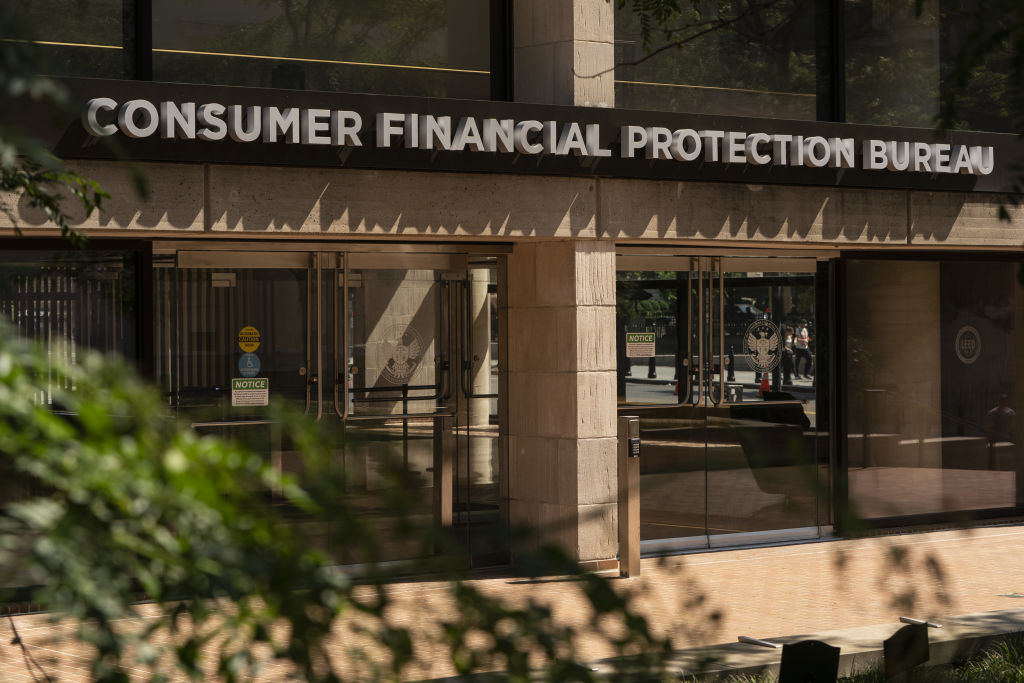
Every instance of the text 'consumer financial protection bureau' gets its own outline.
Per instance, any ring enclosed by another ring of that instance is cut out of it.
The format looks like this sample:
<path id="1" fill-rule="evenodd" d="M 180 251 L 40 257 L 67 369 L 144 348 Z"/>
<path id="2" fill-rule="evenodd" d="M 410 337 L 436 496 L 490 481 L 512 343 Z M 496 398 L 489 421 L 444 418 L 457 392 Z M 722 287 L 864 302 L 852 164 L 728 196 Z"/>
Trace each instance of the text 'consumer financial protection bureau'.
<path id="1" fill-rule="evenodd" d="M 371 138 L 375 147 L 533 155 L 636 158 L 665 161 L 828 168 L 859 168 L 882 171 L 987 175 L 994 171 L 994 147 L 929 142 L 869 139 L 858 142 L 855 138 L 786 134 L 629 125 L 619 126 L 617 145 L 604 146 L 601 124 L 528 119 L 524 120 L 387 112 L 376 112 L 373 130 L 365 129 L 363 115 L 355 111 L 325 109 L 164 101 L 155 104 L 142 98 L 119 103 L 108 97 L 89 99 L 82 117 L 84 128 L 97 138 L 121 133 L 129 138 L 161 137 L 215 142 L 227 138 L 240 143 L 277 143 L 363 147 Z"/>

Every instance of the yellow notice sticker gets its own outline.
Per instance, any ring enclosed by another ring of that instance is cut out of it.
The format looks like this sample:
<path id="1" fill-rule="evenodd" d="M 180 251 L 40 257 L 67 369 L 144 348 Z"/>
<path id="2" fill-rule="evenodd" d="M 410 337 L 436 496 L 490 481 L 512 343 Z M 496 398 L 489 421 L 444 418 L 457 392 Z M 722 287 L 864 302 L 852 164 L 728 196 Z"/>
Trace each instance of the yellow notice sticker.
<path id="1" fill-rule="evenodd" d="M 238 332 L 238 346 L 245 352 L 250 353 L 255 351 L 259 348 L 261 339 L 259 330 L 252 326 L 245 326 Z"/>

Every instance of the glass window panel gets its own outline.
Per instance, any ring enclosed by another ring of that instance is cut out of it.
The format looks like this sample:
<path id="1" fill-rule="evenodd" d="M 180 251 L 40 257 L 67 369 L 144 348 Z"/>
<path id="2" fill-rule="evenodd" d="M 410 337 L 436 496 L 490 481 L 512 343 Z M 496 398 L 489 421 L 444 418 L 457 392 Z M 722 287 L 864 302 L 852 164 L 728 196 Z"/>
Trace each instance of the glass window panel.
<path id="1" fill-rule="evenodd" d="M 174 0 L 153 0 L 153 68 L 155 80 L 301 89 L 475 98 L 489 98 L 489 3 L 472 0 L 437 0 L 382 2 L 307 0 L 296 2 L 281 0 L 228 0 L 216 3 Z"/>
<path id="2" fill-rule="evenodd" d="M 975 0 L 925 0 L 922 4 L 912 0 L 846 0 L 846 37 L 847 119 L 853 123 L 928 127 L 935 125 L 948 86 L 946 82 L 966 41 L 978 4 Z M 1020 99 L 1009 85 L 1009 51 L 1007 45 L 993 45 L 982 67 L 977 69 L 962 95 L 958 96 L 955 125 L 959 128 L 1011 132 L 1014 118 L 1013 99 Z"/>
<path id="3" fill-rule="evenodd" d="M 1006 262 L 867 261 L 850 261 L 845 285 L 847 312 L 847 454 L 850 498 L 855 513 L 866 519 L 934 513 L 962 513 L 974 510 L 1008 508 L 1018 505 L 1024 492 L 1016 411 L 1024 404 L 1023 388 L 1016 380 L 1024 361 L 1018 331 L 1024 308 L 1024 291 L 1016 281 L 1018 263 Z"/>
<path id="4" fill-rule="evenodd" d="M 5 2 L 5 11 L 12 13 L 6 26 L 0 26 L 0 38 L 31 39 L 40 42 L 36 45 L 40 71 L 53 75 L 121 78 L 125 76 L 124 66 L 122 16 L 122 0 L 35 0 L 22 3 Z"/>
<path id="5" fill-rule="evenodd" d="M 639 415 L 642 445 L 640 468 L 640 533 L 643 541 L 812 527 L 828 520 L 828 431 L 819 414 L 815 366 L 819 324 L 825 326 L 813 261 L 801 272 L 761 271 L 765 263 L 748 264 L 737 258 L 720 277 L 715 263 L 711 271 L 618 271 L 617 276 L 618 391 L 621 415 Z M 626 336 L 647 333 L 650 341 Z M 764 342 L 751 349 L 754 335 Z"/>
<path id="6" fill-rule="evenodd" d="M 734 3 L 698 2 L 686 4 L 681 17 L 671 20 L 689 27 L 678 36 L 697 36 L 676 48 L 670 48 L 648 59 L 642 40 L 639 21 L 628 6 L 616 12 L 616 105 L 621 108 L 645 109 L 812 120 L 816 117 L 816 48 L 815 3 L 788 1 L 766 5 L 758 0 L 743 0 Z M 658 48 L 666 42 L 655 33 L 653 48 Z M 722 22 L 721 27 L 705 32 L 710 22 Z"/>

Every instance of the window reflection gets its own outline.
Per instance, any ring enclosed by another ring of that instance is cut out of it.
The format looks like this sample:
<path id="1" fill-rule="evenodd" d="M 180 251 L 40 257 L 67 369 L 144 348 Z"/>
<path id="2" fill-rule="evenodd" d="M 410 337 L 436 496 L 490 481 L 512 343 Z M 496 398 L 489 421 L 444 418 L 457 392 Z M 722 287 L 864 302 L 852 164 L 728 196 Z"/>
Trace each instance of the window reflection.
<path id="1" fill-rule="evenodd" d="M 616 16 L 616 103 L 617 107 L 813 120 L 816 114 L 815 93 L 816 84 L 815 3 L 788 1 L 767 4 L 761 0 L 743 0 L 734 3 L 696 2 L 686 4 L 677 22 L 687 29 L 667 41 L 655 33 L 653 45 L 655 49 L 672 41 L 692 37 L 678 47 L 665 50 L 648 59 L 642 40 L 640 23 L 630 6 L 618 10 Z"/>
<path id="2" fill-rule="evenodd" d="M 852 123 L 929 127 L 935 125 L 949 86 L 947 82 L 958 55 L 965 46 L 968 32 L 979 4 L 976 0 L 847 0 L 845 7 L 846 34 L 847 118 Z M 1011 132 L 1013 116 L 1010 106 L 1014 93 L 1008 85 L 1009 51 L 1006 45 L 995 45 L 982 67 L 977 70 L 957 102 L 955 124 L 957 128 Z"/>
<path id="3" fill-rule="evenodd" d="M 235 0 L 213 3 L 173 0 L 153 0 L 154 76 L 155 80 L 335 91 L 379 92 L 411 95 L 486 98 L 489 94 L 489 60 L 488 3 L 471 0 L 436 0 L 370 3 L 349 1 L 306 0 L 294 3 L 283 0 Z"/>
<path id="4" fill-rule="evenodd" d="M 1024 289 L 1017 283 L 1015 263 L 907 261 L 852 261 L 846 285 L 848 313 L 847 374 L 849 387 L 847 452 L 850 498 L 857 515 L 872 518 L 1016 507 L 1022 499 L 1024 479 L 1016 415 L 1024 400 L 1021 386 L 1015 380 L 1024 362 L 1018 331 L 1024 308 Z"/>
<path id="5" fill-rule="evenodd" d="M 53 75 L 116 78 L 125 78 L 122 21 L 122 0 L 34 0 L 24 3 L 7 3 L 10 23 L 0 27 L 0 38 L 29 39 L 37 41 L 36 52 L 40 71 Z"/>

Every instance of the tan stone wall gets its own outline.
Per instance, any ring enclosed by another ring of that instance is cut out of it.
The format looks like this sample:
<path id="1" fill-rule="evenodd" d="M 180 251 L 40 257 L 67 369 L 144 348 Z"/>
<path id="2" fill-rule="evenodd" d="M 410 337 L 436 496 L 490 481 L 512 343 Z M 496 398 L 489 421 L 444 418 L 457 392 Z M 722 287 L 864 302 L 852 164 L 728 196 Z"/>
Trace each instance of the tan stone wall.
<path id="1" fill-rule="evenodd" d="M 898 191 L 806 187 L 623 179 L 604 179 L 599 186 L 599 234 L 603 237 L 634 240 L 683 239 L 746 241 L 850 243 L 907 243 L 906 193 Z"/>
<path id="2" fill-rule="evenodd" d="M 104 210 L 85 218 L 76 200 L 70 197 L 65 199 L 64 208 L 77 226 L 87 232 L 99 232 L 119 234 L 127 230 L 150 230 L 174 232 L 202 232 L 204 228 L 204 166 L 196 164 L 163 164 L 157 163 L 137 164 L 148 191 L 148 197 L 142 200 L 136 192 L 132 172 L 127 165 L 114 162 L 77 162 L 69 166 L 97 182 L 111 197 L 103 202 Z M 11 210 L 17 218 L 17 225 L 30 234 L 41 231 L 52 231 L 53 226 L 49 224 L 41 211 L 30 208 L 24 197 L 15 196 L 11 193 L 0 193 L 0 204 Z M 11 218 L 0 211 L 0 229 L 13 226 Z"/>
<path id="3" fill-rule="evenodd" d="M 947 246 L 1019 249 L 1024 242 L 1024 208 L 1007 207 L 1012 220 L 1001 220 L 999 195 L 645 180 L 218 165 L 174 164 L 140 164 L 150 190 L 148 200 L 139 200 L 132 187 L 131 176 L 123 165 L 112 162 L 77 163 L 75 168 L 95 179 L 111 194 L 103 212 L 82 221 L 73 200 L 65 205 L 86 233 L 110 235 L 137 234 L 256 238 L 272 236 L 311 238 L 361 238 L 525 240 L 551 238 L 593 238 L 635 242 L 654 241 L 770 244 Z M 0 197 L 28 233 L 49 229 L 41 213 L 28 208 L 25 200 L 8 194 Z M 0 212 L 0 231 L 13 223 Z"/>
<path id="4" fill-rule="evenodd" d="M 916 245 L 978 246 L 1004 246 L 1019 248 L 1024 244 L 1024 207 L 1011 207 L 1002 195 L 959 193 L 911 192 L 910 197 L 910 222 L 911 242 Z M 1000 220 L 1000 206 L 1008 213 L 1011 220 Z"/>
<path id="5" fill-rule="evenodd" d="M 557 542 L 580 560 L 613 558 L 616 553 L 616 422 L 614 318 L 615 314 L 614 249 L 609 242 L 571 240 L 518 244 L 509 260 L 509 362 L 510 514 L 513 525 L 527 525 L 546 531 L 545 540 Z"/>

